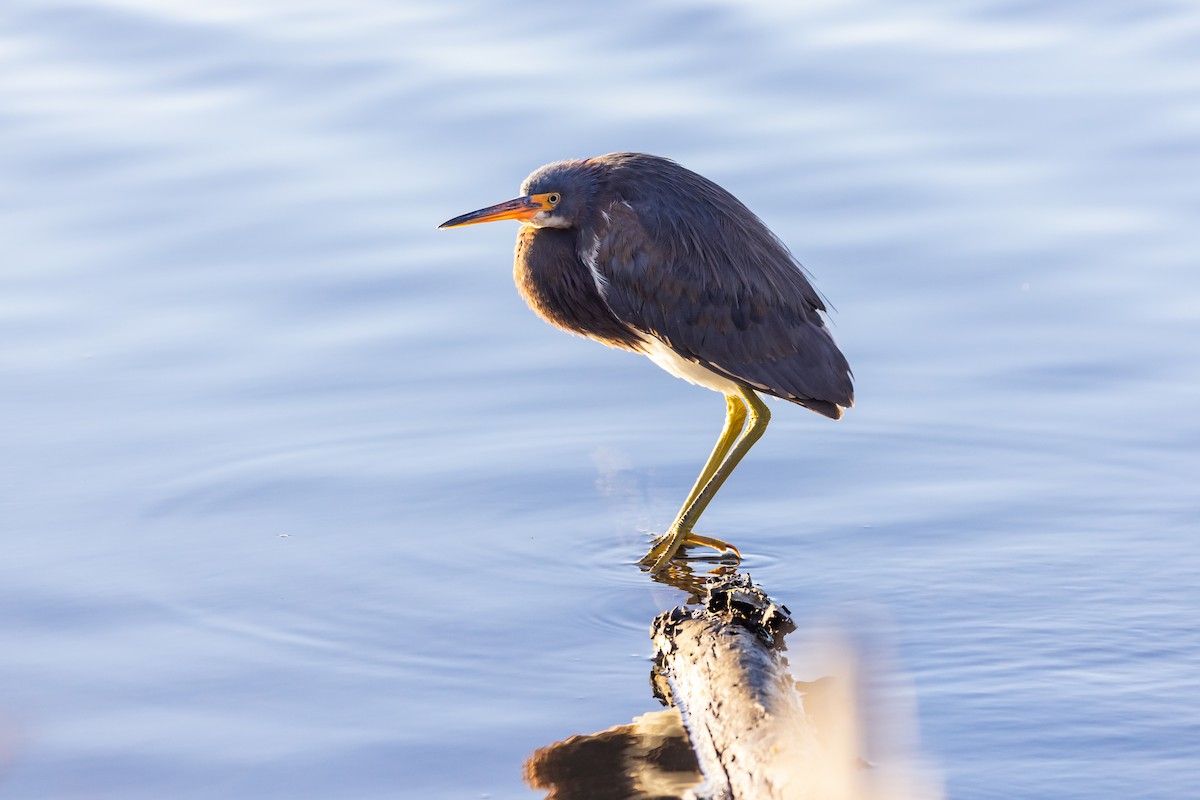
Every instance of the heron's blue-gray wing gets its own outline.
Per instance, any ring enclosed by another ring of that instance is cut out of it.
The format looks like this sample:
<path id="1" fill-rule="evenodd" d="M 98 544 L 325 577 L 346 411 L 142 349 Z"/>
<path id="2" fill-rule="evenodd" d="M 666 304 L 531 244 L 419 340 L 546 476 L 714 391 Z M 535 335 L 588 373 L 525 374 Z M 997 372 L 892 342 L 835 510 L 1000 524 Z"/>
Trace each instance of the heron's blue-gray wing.
<path id="1" fill-rule="evenodd" d="M 609 204 L 582 244 L 591 248 L 583 254 L 609 307 L 621 321 L 664 342 L 680 356 L 764 392 L 787 399 L 836 419 L 854 400 L 849 365 L 824 324 L 824 304 L 784 246 L 748 211 L 732 220 L 717 207 L 699 221 L 703 228 L 656 216 L 658 206 L 639 209 L 637 204 L 621 200 Z"/>

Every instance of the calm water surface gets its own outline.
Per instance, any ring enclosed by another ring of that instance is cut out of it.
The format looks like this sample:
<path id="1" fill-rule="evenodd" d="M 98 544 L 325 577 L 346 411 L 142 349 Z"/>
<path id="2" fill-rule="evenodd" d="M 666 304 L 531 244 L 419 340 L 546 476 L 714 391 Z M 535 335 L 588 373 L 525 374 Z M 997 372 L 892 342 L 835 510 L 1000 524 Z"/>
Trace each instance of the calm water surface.
<path id="1" fill-rule="evenodd" d="M 748 3 L 512 7 L 485 2 L 9 2 L 0 11 L 0 438 L 0 795 L 19 798 L 540 797 L 521 781 L 521 764 L 535 747 L 621 723 L 656 707 L 647 687 L 650 618 L 686 596 L 651 582 L 632 563 L 674 514 L 719 429 L 724 402 L 631 356 L 558 334 L 531 316 L 510 286 L 511 225 L 436 232 L 442 219 L 512 196 L 528 171 L 549 160 L 627 149 L 668 154 L 736 192 L 790 244 L 836 307 L 835 333 L 857 372 L 859 405 L 838 425 L 781 402 L 772 429 L 705 517 L 705 530 L 741 544 L 750 573 L 812 625 L 840 627 L 888 662 L 893 702 L 913 706 L 923 754 L 953 798 L 1193 797 L 1200 779 L 1200 558 L 1195 542 L 1200 504 L 1200 14 L 1192 3 Z"/>

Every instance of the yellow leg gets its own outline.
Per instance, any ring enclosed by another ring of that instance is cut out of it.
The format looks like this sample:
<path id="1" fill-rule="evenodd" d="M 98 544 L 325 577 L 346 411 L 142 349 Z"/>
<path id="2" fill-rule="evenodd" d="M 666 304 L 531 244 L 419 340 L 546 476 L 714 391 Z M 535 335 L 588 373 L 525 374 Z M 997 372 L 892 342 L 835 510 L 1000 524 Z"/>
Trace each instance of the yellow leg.
<path id="1" fill-rule="evenodd" d="M 727 404 L 727 413 L 723 429 L 717 442 L 705 465 L 680 509 L 676 519 L 678 521 L 690 507 L 702 491 L 724 460 L 730 449 L 742 431 L 747 415 L 747 409 L 741 398 L 735 395 L 729 395 L 725 397 Z"/>
<path id="2" fill-rule="evenodd" d="M 657 542 L 642 562 L 651 563 L 651 571 L 658 572 L 675 556 L 681 546 L 688 541 L 721 548 L 725 543 L 706 537 L 694 536 L 691 532 L 693 526 L 727 478 L 750 449 L 762 436 L 770 419 L 770 412 L 766 405 L 751 389 L 739 387 L 737 395 L 727 395 L 727 419 L 720 438 L 694 487 L 675 521 L 665 536 Z M 748 419 L 745 430 L 741 431 L 744 419 Z"/>
<path id="3" fill-rule="evenodd" d="M 658 539 L 650 551 L 642 560 L 643 565 L 656 562 L 671 540 L 672 535 L 688 510 L 706 486 L 722 463 L 736 440 L 741 435 L 747 414 L 746 405 L 739 395 L 726 395 L 727 411 L 723 429 L 705 465 L 680 509 L 674 522 L 668 532 Z M 676 545 L 676 550 L 682 543 Z"/>

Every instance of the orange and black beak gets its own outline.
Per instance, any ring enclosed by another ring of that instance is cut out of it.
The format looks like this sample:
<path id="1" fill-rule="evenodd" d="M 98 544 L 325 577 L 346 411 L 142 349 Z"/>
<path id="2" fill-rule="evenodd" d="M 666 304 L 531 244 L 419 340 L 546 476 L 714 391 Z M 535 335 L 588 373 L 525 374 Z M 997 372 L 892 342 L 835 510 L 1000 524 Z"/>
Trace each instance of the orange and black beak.
<path id="1" fill-rule="evenodd" d="M 548 210 L 553 207 L 548 200 L 549 194 L 539 194 L 520 197 L 456 217 L 441 224 L 438 228 L 448 228 L 508 219 L 527 220 L 544 210 Z"/>

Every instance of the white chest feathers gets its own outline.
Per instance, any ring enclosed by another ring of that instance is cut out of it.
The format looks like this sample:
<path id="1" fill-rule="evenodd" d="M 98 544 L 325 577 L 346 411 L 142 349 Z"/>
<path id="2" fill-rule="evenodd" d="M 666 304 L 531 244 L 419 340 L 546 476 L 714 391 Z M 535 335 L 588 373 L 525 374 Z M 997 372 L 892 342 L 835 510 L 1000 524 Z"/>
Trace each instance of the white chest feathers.
<path id="1" fill-rule="evenodd" d="M 665 371 L 688 382 L 728 395 L 738 392 L 738 386 L 731 380 L 700 364 L 685 359 L 658 339 L 648 336 L 642 336 L 645 352 L 648 358 Z"/>

